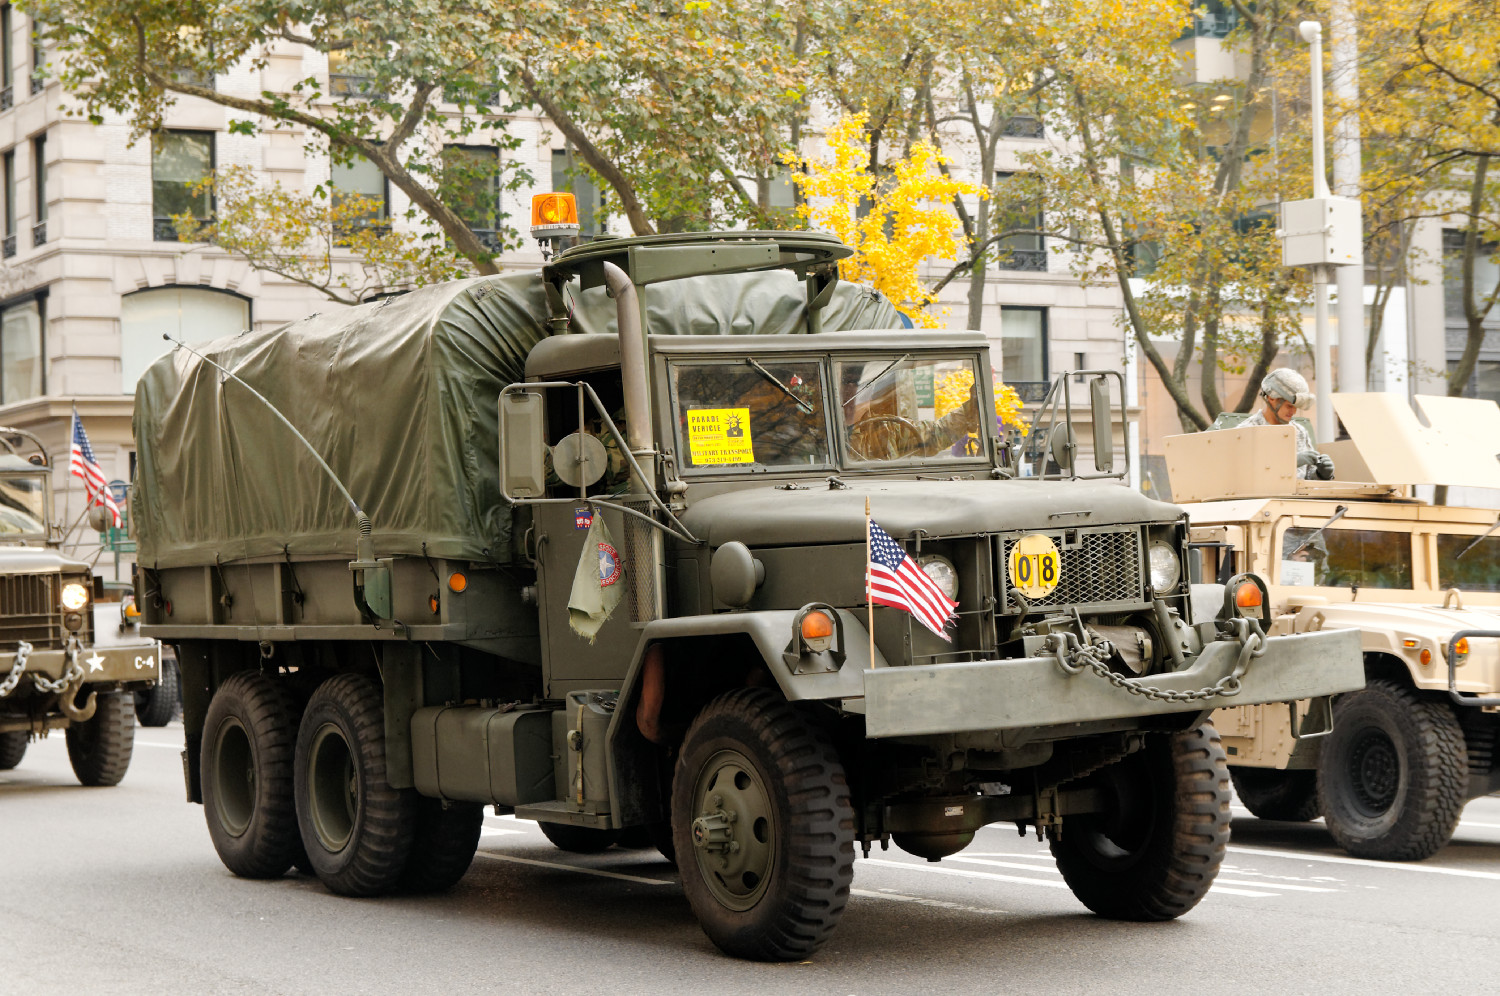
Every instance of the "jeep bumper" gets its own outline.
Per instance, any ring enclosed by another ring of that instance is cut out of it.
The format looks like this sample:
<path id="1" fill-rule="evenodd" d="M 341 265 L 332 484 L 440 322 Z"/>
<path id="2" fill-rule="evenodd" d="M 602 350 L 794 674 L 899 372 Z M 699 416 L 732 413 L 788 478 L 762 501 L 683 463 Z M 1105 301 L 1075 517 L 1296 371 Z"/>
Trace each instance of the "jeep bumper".
<path id="1" fill-rule="evenodd" d="M 1251 659 L 1235 696 L 1219 695 L 1189 702 L 1173 702 L 1130 692 L 1093 673 L 1066 674 L 1054 658 L 1033 658 L 880 668 L 863 672 L 866 735 L 873 738 L 1037 727 L 1154 716 L 1268 702 L 1289 701 L 1355 690 L 1366 684 L 1359 635 L 1355 630 L 1339 630 L 1267 639 L 1265 654 Z M 1207 688 L 1233 672 L 1241 647 L 1234 640 L 1220 640 L 1208 645 L 1184 671 L 1146 676 L 1134 684 L 1166 690 L 1187 691 Z"/>
<path id="2" fill-rule="evenodd" d="M 132 645 L 107 647 L 80 647 L 76 661 L 83 671 L 83 684 L 125 682 L 153 683 L 158 680 L 160 672 L 161 649 L 159 641 L 151 641 Z M 27 657 L 24 675 L 37 675 L 53 680 L 61 679 L 67 673 L 67 652 L 59 649 L 33 649 Z M 0 653 L 0 677 L 8 676 L 15 664 L 16 652 Z M 23 687 L 31 687 L 23 678 Z"/>

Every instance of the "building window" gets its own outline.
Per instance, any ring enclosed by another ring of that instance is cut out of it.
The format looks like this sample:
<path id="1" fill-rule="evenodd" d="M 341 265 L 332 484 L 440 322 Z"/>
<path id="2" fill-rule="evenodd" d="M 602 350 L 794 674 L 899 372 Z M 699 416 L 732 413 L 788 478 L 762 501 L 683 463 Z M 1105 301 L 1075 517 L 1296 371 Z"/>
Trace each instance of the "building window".
<path id="1" fill-rule="evenodd" d="M 443 151 L 443 185 L 450 199 L 449 204 L 489 252 L 499 252 L 502 248 L 503 214 L 501 208 L 500 168 L 499 149 L 493 146 L 449 145 Z"/>
<path id="2" fill-rule="evenodd" d="M 152 172 L 153 192 L 154 238 L 159 241 L 177 241 L 177 233 L 172 219 L 174 215 L 190 215 L 200 223 L 207 223 L 213 216 L 212 192 L 200 187 L 201 182 L 210 177 L 214 168 L 215 151 L 214 132 L 168 130 L 154 134 Z"/>
<path id="3" fill-rule="evenodd" d="M 1044 226 L 1044 212 L 1040 181 L 1034 174 L 997 172 L 992 224 L 996 233 L 1011 230 L 1029 230 L 1039 233 Z M 996 264 L 1000 269 L 1036 272 L 1047 272 L 1047 263 L 1044 237 L 1039 234 L 1018 234 L 1000 240 L 996 246 L 999 257 Z"/>
<path id="4" fill-rule="evenodd" d="M 8 109 L 14 105 L 13 84 L 14 60 L 12 30 L 13 24 L 12 7 L 7 3 L 0 7 L 0 110 Z"/>
<path id="5" fill-rule="evenodd" d="M 4 188 L 4 237 L 1 252 L 6 259 L 16 254 L 16 183 L 15 154 L 13 149 L 5 152 L 0 158 L 0 179 Z"/>
<path id="6" fill-rule="evenodd" d="M 1005 383 L 1015 388 L 1025 401 L 1040 401 L 1046 389 L 1048 375 L 1047 308 L 1001 306 L 1001 374 Z"/>
<path id="7" fill-rule="evenodd" d="M 1466 231 L 1445 228 L 1442 233 L 1445 318 L 1450 326 L 1467 328 L 1463 296 L 1462 265 Z M 1500 280 L 1500 263 L 1496 259 L 1500 246 L 1480 238 L 1477 246 L 1474 272 L 1475 294 L 1481 305 L 1487 296 L 1495 292 Z M 1500 319 L 1500 312 L 1492 312 L 1492 319 Z"/>
<path id="8" fill-rule="evenodd" d="M 357 217 L 343 218 L 338 224 L 340 236 L 361 228 L 385 225 L 389 217 L 389 184 L 387 178 L 375 163 L 354 152 L 348 162 L 333 162 L 330 173 L 332 203 L 336 207 L 342 206 L 353 197 L 362 198 L 366 205 Z"/>
<path id="9" fill-rule="evenodd" d="M 46 243 L 48 239 L 47 227 L 48 211 L 46 148 L 46 138 L 45 134 L 34 139 L 32 144 L 34 200 L 32 238 L 33 246 L 40 246 Z"/>
<path id="10" fill-rule="evenodd" d="M 374 78 L 350 71 L 347 52 L 340 50 L 328 52 L 329 76 L 329 93 L 336 96 L 375 99 L 383 98 L 387 95 Z"/>
<path id="11" fill-rule="evenodd" d="M 40 301 L 33 299 L 5 309 L 0 316 L 0 370 L 4 370 L 0 382 L 0 404 L 11 404 L 44 394 L 42 325 Z"/>
<path id="12" fill-rule="evenodd" d="M 168 286 L 131 293 L 121 299 L 121 392 L 133 395 L 138 380 L 154 360 L 169 349 L 162 336 L 165 331 L 193 346 L 238 333 L 251 327 L 250 301 L 232 293 L 205 288 Z"/>
<path id="13" fill-rule="evenodd" d="M 34 95 L 44 91 L 46 83 L 46 62 L 43 36 L 44 32 L 44 25 L 40 22 L 33 20 L 31 37 L 32 63 L 32 72 L 30 82 L 30 93 Z"/>
<path id="14" fill-rule="evenodd" d="M 553 150 L 552 177 L 552 190 L 560 192 L 573 192 L 577 204 L 581 237 L 590 238 L 602 233 L 605 218 L 602 193 L 594 183 L 592 177 L 583 170 L 581 163 L 576 162 L 571 146 L 560 150 Z"/>

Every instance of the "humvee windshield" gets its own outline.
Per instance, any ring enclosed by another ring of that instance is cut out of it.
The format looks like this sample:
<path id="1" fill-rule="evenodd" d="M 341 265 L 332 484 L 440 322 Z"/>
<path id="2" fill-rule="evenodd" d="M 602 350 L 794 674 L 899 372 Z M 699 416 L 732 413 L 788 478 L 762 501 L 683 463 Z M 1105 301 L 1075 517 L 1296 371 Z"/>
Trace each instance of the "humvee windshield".
<path id="1" fill-rule="evenodd" d="M 43 474 L 29 475 L 0 475 L 0 536 L 24 536 L 33 535 L 46 536 L 45 481 Z"/>
<path id="2" fill-rule="evenodd" d="M 1329 529 L 1318 535 L 1316 528 L 1287 528 L 1283 534 L 1280 577 L 1280 584 L 1305 586 L 1409 589 L 1412 585 L 1412 555 L 1410 534 L 1396 531 Z"/>
<path id="3" fill-rule="evenodd" d="M 1500 535 L 1492 535 L 1479 540 L 1476 545 L 1474 536 L 1468 535 L 1438 534 L 1439 586 L 1445 589 L 1453 587 L 1472 592 L 1500 592 Z"/>

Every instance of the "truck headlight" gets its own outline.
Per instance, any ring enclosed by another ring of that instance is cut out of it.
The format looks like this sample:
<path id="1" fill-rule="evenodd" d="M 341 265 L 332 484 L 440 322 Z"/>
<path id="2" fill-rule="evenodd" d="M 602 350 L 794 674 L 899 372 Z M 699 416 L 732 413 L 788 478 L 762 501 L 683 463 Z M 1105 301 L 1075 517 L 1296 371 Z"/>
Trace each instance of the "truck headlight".
<path id="1" fill-rule="evenodd" d="M 936 555 L 928 555 L 919 559 L 919 565 L 922 570 L 942 591 L 951 600 L 957 601 L 958 583 L 956 568 L 947 558 Z"/>
<path id="2" fill-rule="evenodd" d="M 1175 550 L 1166 543 L 1157 541 L 1151 543 L 1148 550 L 1149 569 L 1152 588 L 1158 594 L 1165 594 L 1176 586 L 1180 576 L 1180 564 Z"/>
<path id="3" fill-rule="evenodd" d="M 60 601 L 64 609 L 73 612 L 81 611 L 89 602 L 89 591 L 82 583 L 73 582 L 65 585 L 62 589 Z"/>

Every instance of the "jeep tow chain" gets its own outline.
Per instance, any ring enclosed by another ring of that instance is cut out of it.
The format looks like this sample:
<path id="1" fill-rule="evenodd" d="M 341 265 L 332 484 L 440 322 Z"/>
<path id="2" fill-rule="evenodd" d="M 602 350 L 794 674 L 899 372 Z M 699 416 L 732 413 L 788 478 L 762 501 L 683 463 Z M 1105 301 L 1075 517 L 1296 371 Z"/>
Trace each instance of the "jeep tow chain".
<path id="1" fill-rule="evenodd" d="M 1136 679 L 1128 678 L 1109 668 L 1106 662 L 1114 651 L 1108 640 L 1084 646 L 1072 632 L 1060 632 L 1048 635 L 1046 650 L 1051 653 L 1065 674 L 1074 675 L 1087 670 L 1097 674 L 1128 693 L 1166 702 L 1195 702 L 1220 696 L 1232 697 L 1241 690 L 1241 679 L 1252 658 L 1264 655 L 1267 649 L 1265 634 L 1248 619 L 1229 620 L 1240 646 L 1235 669 L 1213 685 L 1196 690 L 1173 690 L 1142 684 Z"/>

